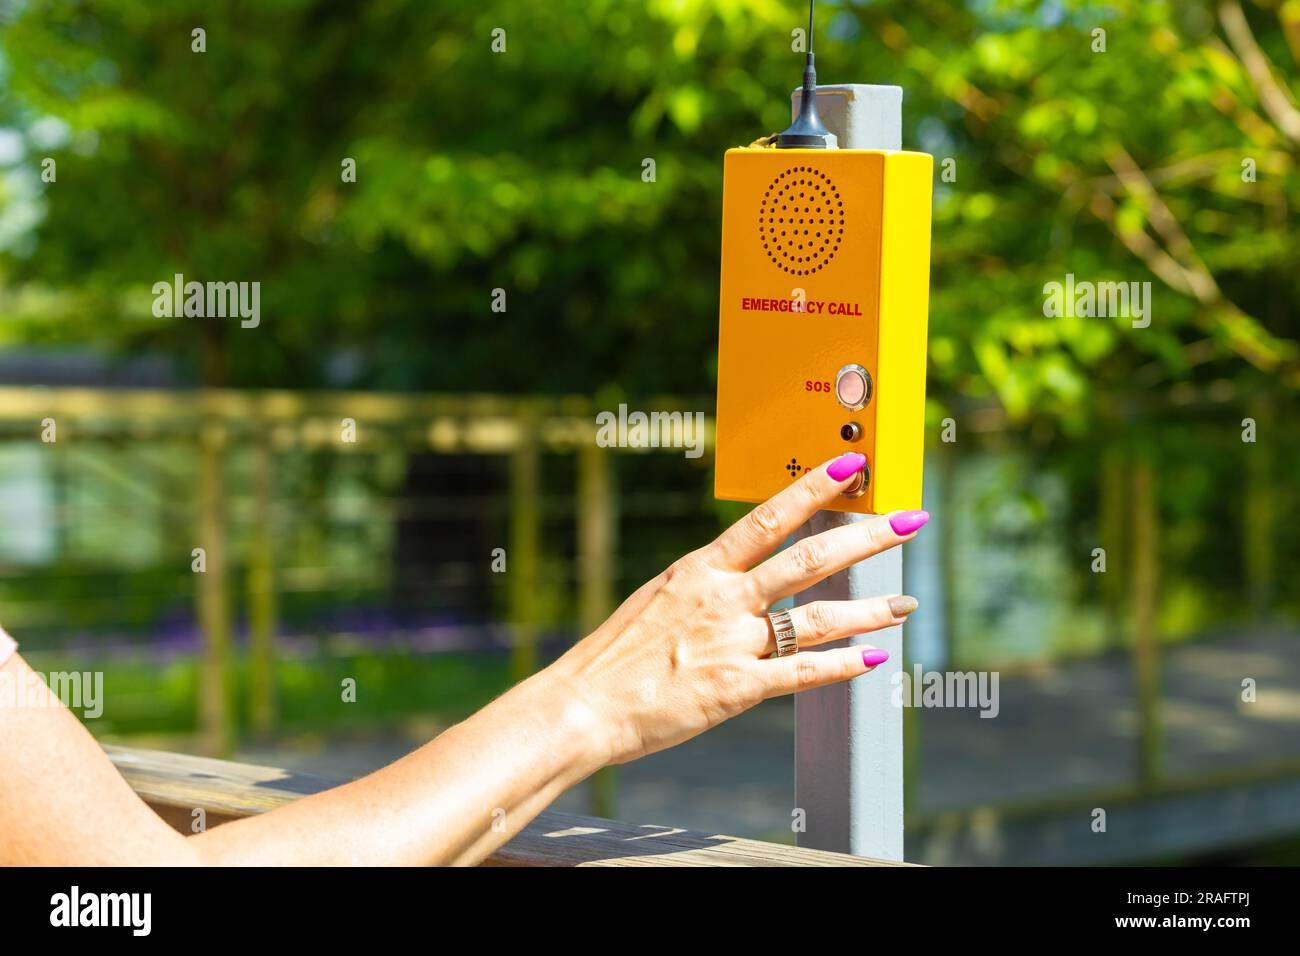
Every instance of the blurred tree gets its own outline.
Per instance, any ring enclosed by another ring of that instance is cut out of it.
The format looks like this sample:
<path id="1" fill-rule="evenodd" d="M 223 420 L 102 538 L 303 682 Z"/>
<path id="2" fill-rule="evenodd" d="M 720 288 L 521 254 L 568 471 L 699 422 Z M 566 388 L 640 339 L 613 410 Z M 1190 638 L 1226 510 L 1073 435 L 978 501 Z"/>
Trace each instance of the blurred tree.
<path id="1" fill-rule="evenodd" d="M 880 39 L 888 62 L 903 64 L 898 80 L 920 100 L 922 145 L 956 160 L 957 177 L 937 206 L 933 361 L 940 379 L 970 395 L 991 390 L 1016 419 L 1038 414 L 1075 418 L 1101 401 L 1156 395 L 1174 381 L 1240 375 L 1253 388 L 1265 375 L 1293 390 L 1298 381 L 1295 319 L 1285 306 L 1296 293 L 1297 252 L 1287 238 L 1300 119 L 1292 82 L 1300 41 L 1300 4 L 1270 4 L 1251 27 L 1235 0 L 1223 3 L 1015 3 L 870 5 L 853 18 L 852 27 Z M 1041 316 L 1041 286 L 1072 272 L 1081 279 L 1152 280 L 1156 292 L 1149 329 L 1096 319 Z"/>
<path id="2" fill-rule="evenodd" d="M 5 257 L 4 268 L 27 294 L 8 296 L 6 339 L 169 351 L 206 382 L 254 386 L 348 385 L 451 390 L 708 393 L 711 386 L 715 324 L 721 151 L 783 125 L 801 56 L 791 48 L 803 8 L 780 0 L 429 3 L 298 0 L 212 5 L 193 0 L 27 0 L 2 14 L 6 86 L 0 104 L 27 142 L 19 170 L 30 180 L 45 155 L 58 161 L 58 183 L 41 185 L 39 219 Z M 1228 377 L 1296 385 L 1295 299 L 1299 253 L 1287 237 L 1300 123 L 1293 78 L 1300 47 L 1300 4 L 1222 2 L 845 2 L 820 7 L 822 79 L 897 82 L 907 89 L 905 142 L 937 155 L 932 371 L 942 394 L 997 400 L 1014 419 L 1040 418 L 1078 429 L 1098 410 L 1179 381 Z M 256 331 L 223 321 L 151 318 L 149 286 L 180 271 L 192 279 L 261 280 L 263 323 Z M 1156 282 L 1151 327 L 1133 330 L 1125 320 L 1043 316 L 1043 285 L 1066 277 Z M 206 53 L 191 52 L 193 29 L 206 30 Z M 493 312 L 493 289 L 504 289 L 506 312 Z M 344 160 L 355 160 L 356 182 L 343 182 Z"/>

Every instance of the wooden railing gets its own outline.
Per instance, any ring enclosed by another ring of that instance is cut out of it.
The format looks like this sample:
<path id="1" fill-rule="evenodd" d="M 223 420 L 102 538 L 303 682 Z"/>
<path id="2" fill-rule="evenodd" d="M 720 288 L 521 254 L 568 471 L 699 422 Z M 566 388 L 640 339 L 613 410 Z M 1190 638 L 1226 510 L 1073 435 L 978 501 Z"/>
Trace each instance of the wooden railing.
<path id="1" fill-rule="evenodd" d="M 171 554 L 176 567 L 189 567 L 195 546 L 204 548 L 205 573 L 192 575 L 195 616 L 204 640 L 198 687 L 198 728 L 204 753 L 227 754 L 234 747 L 238 717 L 234 710 L 235 624 L 241 618 L 237 584 L 243 579 L 248 639 L 246 691 L 251 729 L 266 736 L 275 729 L 279 589 L 292 566 L 276 543 L 297 536 L 275 522 L 315 520 L 286 495 L 282 471 L 305 453 L 369 454 L 398 449 L 411 453 L 507 457 L 510 478 L 507 494 L 509 572 L 504 619 L 511 628 L 510 682 L 522 681 L 537 669 L 545 604 L 564 601 L 547 579 L 542 504 L 546 455 L 575 458 L 576 624 L 586 634 L 611 614 L 618 603 L 614 576 L 618 520 L 613 457 L 625 450 L 596 444 L 597 412 L 612 410 L 589 397 L 408 393 L 0 387 L 0 442 L 23 442 L 59 464 L 43 464 L 36 480 L 50 484 L 52 499 L 63 501 L 65 476 L 95 460 L 77 456 L 95 445 L 156 443 L 189 458 L 198 477 L 191 499 L 160 479 L 157 461 L 134 463 L 146 472 L 112 471 L 112 481 L 148 501 L 157 535 L 185 543 Z M 713 402 L 647 395 L 646 408 L 692 415 Z M 714 424 L 711 416 L 703 420 L 702 452 L 713 448 Z M 384 579 L 356 567 L 349 583 Z M 24 624 L 11 607 L 5 624 L 17 634 Z M 66 507 L 58 519 L 71 528 L 78 512 Z M 230 467 L 235 451 L 248 456 L 247 468 Z M 77 443 L 53 440 L 71 431 Z M 45 606 L 44 614 L 60 616 L 58 607 Z M 58 426 L 46 441 L 43 431 Z"/>
<path id="2" fill-rule="evenodd" d="M 669 827 L 634 824 L 557 812 L 544 812 L 516 837 L 492 855 L 485 865 L 498 866 L 891 866 L 895 863 Z M 107 752 L 133 789 L 174 828 L 184 833 L 191 832 L 196 810 L 202 810 L 208 828 L 266 811 L 335 785 L 336 781 L 286 770 L 141 749 L 109 746 Z"/>

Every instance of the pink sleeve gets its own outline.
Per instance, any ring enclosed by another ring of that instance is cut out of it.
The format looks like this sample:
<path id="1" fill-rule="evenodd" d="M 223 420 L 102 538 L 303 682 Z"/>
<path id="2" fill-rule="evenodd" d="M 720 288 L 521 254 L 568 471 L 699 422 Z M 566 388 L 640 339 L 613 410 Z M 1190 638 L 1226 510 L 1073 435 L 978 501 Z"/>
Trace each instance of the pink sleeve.
<path id="1" fill-rule="evenodd" d="M 16 642 L 0 626 L 0 666 L 3 666 L 16 648 Z"/>

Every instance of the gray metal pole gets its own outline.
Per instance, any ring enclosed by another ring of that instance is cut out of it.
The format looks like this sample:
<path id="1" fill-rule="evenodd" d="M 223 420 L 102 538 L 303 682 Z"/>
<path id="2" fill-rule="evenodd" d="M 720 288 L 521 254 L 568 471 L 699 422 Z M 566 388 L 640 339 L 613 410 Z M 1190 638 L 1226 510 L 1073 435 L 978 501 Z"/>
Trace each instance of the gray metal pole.
<path id="1" fill-rule="evenodd" d="M 904 788 L 903 759 L 903 711 L 891 703 L 895 676 L 902 668 L 902 627 L 850 639 L 849 643 L 871 643 L 890 651 L 890 659 L 865 678 L 796 695 L 795 806 L 804 811 L 805 831 L 798 835 L 798 845 L 893 860 L 903 860 Z M 818 87 L 818 108 L 825 127 L 837 136 L 840 148 L 901 149 L 901 87 L 850 84 Z M 797 602 L 850 599 L 902 592 L 902 553 L 896 549 L 843 571 L 798 596 Z M 862 516 L 822 511 L 800 530 L 800 537 L 859 520 Z M 792 97 L 792 115 L 799 113 L 800 89 Z"/>

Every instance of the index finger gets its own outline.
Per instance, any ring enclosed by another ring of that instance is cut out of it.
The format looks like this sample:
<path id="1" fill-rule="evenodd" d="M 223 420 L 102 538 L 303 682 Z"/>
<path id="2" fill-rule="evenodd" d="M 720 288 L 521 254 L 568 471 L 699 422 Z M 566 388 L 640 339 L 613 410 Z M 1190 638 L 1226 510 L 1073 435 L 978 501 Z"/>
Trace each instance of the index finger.
<path id="1" fill-rule="evenodd" d="M 866 457 L 860 453 L 850 452 L 809 471 L 789 486 L 756 507 L 720 535 L 710 547 L 724 565 L 740 570 L 747 570 L 772 552 L 815 513 L 829 504 L 849 486 L 852 479 L 866 466 Z"/>

